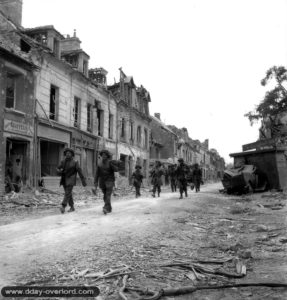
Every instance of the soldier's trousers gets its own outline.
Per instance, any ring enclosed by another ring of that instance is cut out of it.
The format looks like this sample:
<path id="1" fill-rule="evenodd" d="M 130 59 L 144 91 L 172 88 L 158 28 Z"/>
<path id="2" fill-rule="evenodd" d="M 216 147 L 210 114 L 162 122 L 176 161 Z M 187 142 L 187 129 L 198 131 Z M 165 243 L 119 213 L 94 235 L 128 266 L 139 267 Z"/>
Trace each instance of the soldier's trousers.
<path id="1" fill-rule="evenodd" d="M 201 180 L 199 179 L 195 179 L 195 191 L 198 192 L 200 191 L 200 186 Z"/>
<path id="2" fill-rule="evenodd" d="M 140 192 L 140 188 L 141 184 L 139 183 L 134 183 L 134 185 L 136 192 L 136 196 L 141 196 Z"/>
<path id="3" fill-rule="evenodd" d="M 152 191 L 154 196 L 157 190 L 158 195 L 160 195 L 161 191 L 161 185 L 159 184 L 154 184 L 153 186 L 153 190 Z"/>
<path id="4" fill-rule="evenodd" d="M 171 179 L 171 188 L 172 192 L 176 192 L 176 186 L 177 188 L 176 184 L 176 180 L 175 179 Z"/>
<path id="5" fill-rule="evenodd" d="M 111 197 L 113 190 L 114 186 L 114 182 L 112 181 L 107 181 L 105 182 L 101 182 L 100 187 L 104 195 L 104 199 L 103 197 L 104 203 L 104 207 L 107 211 L 111 212 L 112 210 L 111 201 Z"/>
<path id="6" fill-rule="evenodd" d="M 187 181 L 185 180 L 178 180 L 178 183 L 181 197 L 183 195 L 183 191 L 187 197 Z"/>
<path id="7" fill-rule="evenodd" d="M 69 186 L 64 185 L 63 188 L 64 186 L 64 192 L 65 192 L 63 201 L 62 202 L 62 206 L 65 207 L 68 205 L 71 207 L 74 207 L 73 195 L 72 194 L 73 186 L 71 185 L 67 185 Z"/>

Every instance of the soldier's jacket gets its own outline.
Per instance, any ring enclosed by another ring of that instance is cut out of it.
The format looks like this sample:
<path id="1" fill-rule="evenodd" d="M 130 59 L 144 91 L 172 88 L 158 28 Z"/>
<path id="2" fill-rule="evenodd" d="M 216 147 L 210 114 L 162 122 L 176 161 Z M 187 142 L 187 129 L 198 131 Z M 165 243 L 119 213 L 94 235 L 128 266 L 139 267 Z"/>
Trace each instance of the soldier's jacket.
<path id="1" fill-rule="evenodd" d="M 155 167 L 151 170 L 150 175 L 151 179 L 152 177 L 151 183 L 154 185 L 160 185 L 160 187 L 163 183 L 162 182 L 162 175 L 164 175 L 164 170 L 160 167 Z"/>
<path id="2" fill-rule="evenodd" d="M 193 179 L 196 181 L 201 181 L 202 179 L 202 173 L 201 169 L 194 169 L 192 175 L 193 173 Z"/>
<path id="3" fill-rule="evenodd" d="M 172 166 L 173 167 L 169 167 L 168 170 L 168 175 L 169 175 L 171 179 L 176 179 L 176 168 Z"/>
<path id="4" fill-rule="evenodd" d="M 106 163 L 100 162 L 96 170 L 96 174 L 94 179 L 94 183 L 97 184 L 99 180 L 99 186 L 101 187 L 103 186 L 105 182 L 115 182 L 115 172 L 118 172 L 119 168 L 118 165 L 118 161 L 110 160 L 109 159 Z"/>
<path id="5" fill-rule="evenodd" d="M 133 183 L 134 185 L 138 185 L 142 183 L 143 177 L 143 175 L 141 171 L 139 170 L 135 170 L 137 171 L 133 172 L 132 177 Z"/>
<path id="6" fill-rule="evenodd" d="M 57 169 L 61 174 L 60 186 L 63 185 L 68 186 L 72 186 L 76 185 L 76 179 L 77 173 L 78 173 L 82 182 L 83 186 L 86 186 L 86 180 L 80 167 L 78 161 L 76 161 L 72 158 L 73 159 L 68 159 L 62 160 L 60 164 Z"/>
<path id="7" fill-rule="evenodd" d="M 178 166 L 176 170 L 176 179 L 182 181 L 182 180 L 186 180 L 187 178 L 188 172 L 189 174 L 189 169 L 187 165 L 185 164 L 181 165 L 178 165 Z"/>

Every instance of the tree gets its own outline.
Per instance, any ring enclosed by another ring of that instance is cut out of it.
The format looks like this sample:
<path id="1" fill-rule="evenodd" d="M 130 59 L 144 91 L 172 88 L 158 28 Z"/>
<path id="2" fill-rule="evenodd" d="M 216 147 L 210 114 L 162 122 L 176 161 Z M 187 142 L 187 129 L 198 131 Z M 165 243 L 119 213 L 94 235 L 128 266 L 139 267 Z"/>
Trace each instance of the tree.
<path id="1" fill-rule="evenodd" d="M 255 109 L 254 111 L 251 111 L 244 115 L 249 119 L 251 125 L 259 120 L 268 119 L 268 122 L 272 123 L 271 128 L 276 121 L 279 114 L 283 112 L 287 112 L 287 91 L 284 86 L 287 82 L 287 69 L 282 66 L 274 66 L 268 70 L 267 69 L 266 75 L 261 81 L 261 85 L 265 86 L 273 79 L 275 80 L 276 84 L 274 88 L 266 93 L 264 98 L 261 102 Z"/>

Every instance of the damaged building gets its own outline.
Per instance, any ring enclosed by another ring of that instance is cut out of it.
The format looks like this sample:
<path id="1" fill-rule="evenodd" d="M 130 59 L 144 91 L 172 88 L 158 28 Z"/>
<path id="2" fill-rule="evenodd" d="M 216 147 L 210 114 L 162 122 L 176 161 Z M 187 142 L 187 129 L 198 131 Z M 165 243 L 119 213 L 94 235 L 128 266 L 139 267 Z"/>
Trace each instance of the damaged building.
<path id="1" fill-rule="evenodd" d="M 130 180 L 136 164 L 142 165 L 142 171 L 145 178 L 148 176 L 149 160 L 149 147 L 150 125 L 151 119 L 149 115 L 149 104 L 151 100 L 149 92 L 141 85 L 139 87 L 135 84 L 132 76 L 126 76 L 124 72 L 120 68 L 120 80 L 113 85 L 109 86 L 109 90 L 116 99 L 118 116 L 117 121 L 117 158 L 123 162 L 124 167 L 120 174 Z"/>
<path id="2" fill-rule="evenodd" d="M 98 152 L 105 148 L 116 154 L 116 102 L 107 88 L 106 79 L 107 72 L 102 68 L 89 69 L 89 55 L 81 49 L 81 42 L 74 31 L 72 36 L 64 36 L 51 25 L 32 28 L 21 28 L 22 1 L 18 0 L 13 2 L 0 1 L 0 24 L 2 32 L 5 32 L 5 36 L 1 35 L 7 45 L 8 41 L 14 48 L 4 49 L 7 53 L 7 59 L 1 56 L 1 67 L 7 78 L 2 78 L 4 89 L 2 95 L 4 97 L 2 103 L 7 102 L 5 112 L 9 121 L 4 120 L 7 131 L 24 135 L 29 143 L 16 144 L 9 138 L 7 148 L 11 152 L 26 157 L 30 153 L 29 161 L 33 162 L 34 168 L 33 180 L 34 186 L 42 179 L 48 187 L 58 185 L 59 179 L 56 168 L 63 157 L 63 151 L 65 147 L 72 147 L 75 151 L 75 155 L 88 179 L 92 180 L 98 157 Z M 31 167 L 26 158 L 21 168 L 26 171 L 22 179 L 31 178 Z M 11 58 L 14 52 L 13 62 L 8 64 L 7 60 Z M 37 71 L 32 74 L 30 70 L 33 65 Z"/>
<path id="3" fill-rule="evenodd" d="M 0 95 L 1 127 L 0 179 L 0 192 L 2 196 L 5 191 L 4 184 L 5 180 L 11 182 L 13 186 L 29 185 L 33 185 L 33 175 L 35 170 L 33 162 L 34 154 L 34 130 L 35 80 L 37 69 L 30 56 L 25 50 L 24 44 L 19 35 L 15 34 L 19 25 L 19 13 L 22 7 L 20 3 L 16 2 L 12 7 L 15 9 L 16 15 L 12 14 L 11 5 L 6 2 L 1 6 L 0 15 L 0 23 L 1 29 L 5 30 L 5 34 L 1 34 L 0 39 L 0 83 L 1 91 Z M 6 13 L 10 16 L 8 20 Z"/>
<path id="4" fill-rule="evenodd" d="M 162 122 L 160 113 L 155 113 L 154 116 L 151 116 L 152 121 L 151 122 L 151 127 L 150 150 L 150 157 L 151 165 L 153 165 L 155 161 L 161 161 L 164 165 L 175 164 L 180 156 L 178 145 L 179 145 L 179 138 L 176 133 L 173 132 L 167 125 Z"/>

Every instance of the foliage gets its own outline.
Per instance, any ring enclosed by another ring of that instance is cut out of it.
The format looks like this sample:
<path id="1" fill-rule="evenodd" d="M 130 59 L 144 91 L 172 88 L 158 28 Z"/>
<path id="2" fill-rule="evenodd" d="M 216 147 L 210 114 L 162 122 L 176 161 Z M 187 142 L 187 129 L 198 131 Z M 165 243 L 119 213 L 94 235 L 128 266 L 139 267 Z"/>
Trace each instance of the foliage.
<path id="1" fill-rule="evenodd" d="M 249 119 L 251 124 L 266 117 L 273 119 L 275 119 L 278 114 L 284 111 L 287 111 L 287 91 L 285 87 L 284 88 L 284 83 L 287 83 L 287 69 L 282 66 L 276 67 L 278 66 L 274 66 L 266 72 L 266 76 L 261 80 L 261 85 L 266 86 L 273 78 L 276 83 L 275 87 L 271 90 L 266 92 L 264 99 L 261 102 L 255 109 L 254 111 L 251 111 L 244 115 Z"/>

